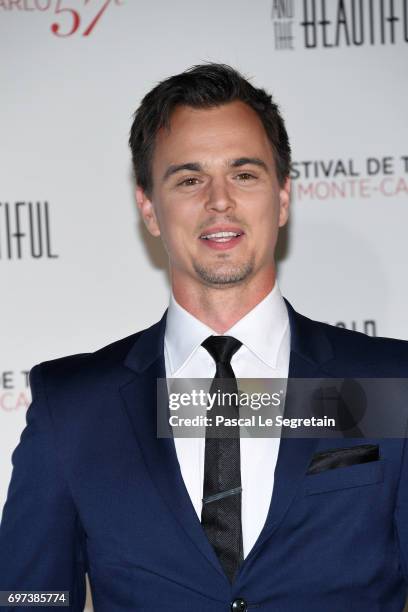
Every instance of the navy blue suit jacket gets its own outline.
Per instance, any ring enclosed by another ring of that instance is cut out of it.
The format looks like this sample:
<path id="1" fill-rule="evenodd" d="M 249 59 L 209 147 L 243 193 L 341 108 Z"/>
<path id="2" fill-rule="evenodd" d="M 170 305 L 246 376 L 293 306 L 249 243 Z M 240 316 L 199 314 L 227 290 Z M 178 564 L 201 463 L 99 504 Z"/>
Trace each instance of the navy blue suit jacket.
<path id="1" fill-rule="evenodd" d="M 344 612 L 349 609 L 361 612 L 401 612 L 407 595 L 408 571 L 408 453 L 404 439 L 363 440 L 380 444 L 380 460 L 338 468 L 312 475 L 305 475 L 313 455 L 329 447 L 349 447 L 362 442 L 357 439 L 281 439 L 271 504 L 263 530 L 241 567 L 236 581 L 231 587 L 195 513 L 181 475 L 173 439 L 156 439 L 156 378 L 165 376 L 163 347 L 165 316 L 155 325 L 96 352 L 54 360 L 34 367 L 31 373 L 33 400 L 27 414 L 27 425 L 13 454 L 13 472 L 0 530 L 0 590 L 70 590 L 72 611 L 83 610 L 85 595 L 85 572 L 89 574 L 96 612 L 164 611 L 179 612 L 227 612 L 234 598 L 244 598 L 249 610 L 264 612 Z M 408 368 L 408 342 L 374 338 L 315 322 L 298 314 L 288 305 L 291 329 L 290 377 L 407 377 Z"/>

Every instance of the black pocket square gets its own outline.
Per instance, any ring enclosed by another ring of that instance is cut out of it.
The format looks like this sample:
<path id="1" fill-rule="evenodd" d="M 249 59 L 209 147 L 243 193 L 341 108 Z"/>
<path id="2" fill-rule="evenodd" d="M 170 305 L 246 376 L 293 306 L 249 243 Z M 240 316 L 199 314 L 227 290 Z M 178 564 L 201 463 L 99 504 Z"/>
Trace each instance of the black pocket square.
<path id="1" fill-rule="evenodd" d="M 337 468 L 355 465 L 380 460 L 379 445 L 366 444 L 344 448 L 331 449 L 315 454 L 312 459 L 306 473 L 308 475 L 313 475 L 325 471 Z"/>

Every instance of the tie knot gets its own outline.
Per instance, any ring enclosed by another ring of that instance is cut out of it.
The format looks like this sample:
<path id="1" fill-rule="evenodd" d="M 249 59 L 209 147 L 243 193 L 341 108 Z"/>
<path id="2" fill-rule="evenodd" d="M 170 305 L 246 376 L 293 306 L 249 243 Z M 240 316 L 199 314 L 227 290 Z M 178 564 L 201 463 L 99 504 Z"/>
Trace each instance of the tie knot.
<path id="1" fill-rule="evenodd" d="M 213 358 L 216 363 L 229 364 L 233 355 L 243 345 L 240 341 L 231 336 L 210 336 L 202 342 L 202 346 L 206 349 Z"/>

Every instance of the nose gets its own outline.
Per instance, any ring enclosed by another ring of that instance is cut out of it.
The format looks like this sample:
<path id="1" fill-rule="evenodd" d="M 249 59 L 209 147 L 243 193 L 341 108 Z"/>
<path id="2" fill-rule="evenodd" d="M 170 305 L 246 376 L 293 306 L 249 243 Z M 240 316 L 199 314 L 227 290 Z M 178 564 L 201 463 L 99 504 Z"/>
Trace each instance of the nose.
<path id="1" fill-rule="evenodd" d="M 231 187 L 227 183 L 226 179 L 222 178 L 214 178 L 211 182 L 208 192 L 208 195 L 206 203 L 206 210 L 214 210 L 218 212 L 223 212 L 235 208 L 235 202 L 231 193 Z"/>

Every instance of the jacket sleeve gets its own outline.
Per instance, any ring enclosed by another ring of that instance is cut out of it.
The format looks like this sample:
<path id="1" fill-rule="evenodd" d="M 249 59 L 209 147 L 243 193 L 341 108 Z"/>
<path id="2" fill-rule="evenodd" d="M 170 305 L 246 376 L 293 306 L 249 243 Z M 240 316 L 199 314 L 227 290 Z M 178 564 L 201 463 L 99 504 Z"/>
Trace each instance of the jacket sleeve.
<path id="1" fill-rule="evenodd" d="M 405 438 L 404 443 L 404 447 L 397 499 L 395 518 L 401 557 L 401 570 L 408 586 L 408 439 Z"/>
<path id="2" fill-rule="evenodd" d="M 47 399 L 42 379 L 42 366 L 38 365 L 31 370 L 30 379 L 33 400 L 27 412 L 26 425 L 18 445 L 12 455 L 13 471 L 0 526 L 0 591 L 43 591 L 47 592 L 70 591 L 70 606 L 62 609 L 78 612 L 84 610 L 86 590 L 85 582 L 86 560 L 84 543 L 85 537 L 58 456 Z M 38 607 L 0 606 L 1 611 L 38 610 Z"/>

